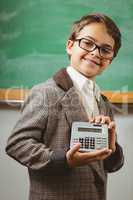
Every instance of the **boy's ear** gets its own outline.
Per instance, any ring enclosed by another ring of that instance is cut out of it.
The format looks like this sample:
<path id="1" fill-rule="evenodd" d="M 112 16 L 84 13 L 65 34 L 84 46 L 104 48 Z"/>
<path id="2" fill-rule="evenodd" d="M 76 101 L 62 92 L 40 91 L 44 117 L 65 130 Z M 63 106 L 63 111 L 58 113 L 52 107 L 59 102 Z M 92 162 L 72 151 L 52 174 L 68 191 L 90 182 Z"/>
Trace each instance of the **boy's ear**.
<path id="1" fill-rule="evenodd" d="M 69 40 L 68 40 L 66 44 L 66 50 L 67 54 L 71 56 L 72 54 L 72 50 L 74 42 L 75 41 Z"/>

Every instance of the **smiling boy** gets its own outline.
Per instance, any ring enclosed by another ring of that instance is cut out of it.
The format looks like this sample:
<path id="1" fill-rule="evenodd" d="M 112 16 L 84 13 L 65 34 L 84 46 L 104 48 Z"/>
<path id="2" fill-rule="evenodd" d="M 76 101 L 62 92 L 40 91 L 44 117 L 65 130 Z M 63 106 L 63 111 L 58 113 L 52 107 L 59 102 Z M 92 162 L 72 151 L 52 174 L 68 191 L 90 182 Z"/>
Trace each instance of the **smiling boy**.
<path id="1" fill-rule="evenodd" d="M 80 32 L 75 40 L 68 40 L 67 45 L 67 53 L 71 56 L 70 65 L 74 67 L 75 69 L 88 78 L 93 80 L 95 77 L 108 67 L 113 57 L 114 53 L 114 45 L 115 43 L 113 38 L 107 33 L 107 29 L 105 25 L 102 23 L 96 23 L 96 22 L 85 26 Z M 87 51 L 87 48 L 90 48 L 90 50 Z M 99 43 L 99 46 L 95 46 L 98 45 Z"/>
<path id="2" fill-rule="evenodd" d="M 123 154 L 122 149 L 116 140 L 116 125 L 113 119 L 112 109 L 109 102 L 106 97 L 102 95 L 100 90 L 95 81 L 95 77 L 104 71 L 109 65 L 117 54 L 121 44 L 121 35 L 119 30 L 113 21 L 108 17 L 102 14 L 93 14 L 84 16 L 73 24 L 71 33 L 66 45 L 66 50 L 70 59 L 70 65 L 66 68 L 59 71 L 51 79 L 44 83 L 40 84 L 32 89 L 31 94 L 25 102 L 20 119 L 16 125 L 11 136 L 9 137 L 6 149 L 7 153 L 16 160 L 28 168 L 30 180 L 30 200 L 106 200 L 106 189 L 107 173 L 116 171 L 122 167 L 123 163 Z M 97 150 L 93 152 L 80 152 L 80 142 L 70 149 L 71 128 L 73 121 L 81 121 L 107 124 L 109 132 L 109 149 Z"/>

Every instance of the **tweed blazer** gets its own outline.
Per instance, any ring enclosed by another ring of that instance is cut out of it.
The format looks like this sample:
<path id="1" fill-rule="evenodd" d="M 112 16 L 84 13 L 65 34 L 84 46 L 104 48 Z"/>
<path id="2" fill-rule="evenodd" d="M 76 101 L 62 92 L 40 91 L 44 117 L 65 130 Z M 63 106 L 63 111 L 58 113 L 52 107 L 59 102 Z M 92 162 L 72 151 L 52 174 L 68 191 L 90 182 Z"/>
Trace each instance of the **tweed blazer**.
<path id="1" fill-rule="evenodd" d="M 28 168 L 30 184 L 29 200 L 102 200 L 106 200 L 106 189 L 107 173 L 117 171 L 123 164 L 123 154 L 122 149 L 118 143 L 116 143 L 116 152 L 103 161 L 99 161 L 93 162 L 87 165 L 73 168 L 69 168 L 66 159 L 66 153 L 69 149 L 71 133 L 71 126 L 73 121 L 88 121 L 88 117 L 70 78 L 65 69 L 62 69 L 55 74 L 53 78 L 50 79 L 46 82 L 33 87 L 29 96 L 25 101 L 22 110 L 21 116 L 13 130 L 11 135 L 8 139 L 6 150 L 7 154 Z M 113 113 L 110 104 L 105 96 L 101 95 L 101 99 L 99 105 L 100 114 L 110 116 L 113 120 Z"/>

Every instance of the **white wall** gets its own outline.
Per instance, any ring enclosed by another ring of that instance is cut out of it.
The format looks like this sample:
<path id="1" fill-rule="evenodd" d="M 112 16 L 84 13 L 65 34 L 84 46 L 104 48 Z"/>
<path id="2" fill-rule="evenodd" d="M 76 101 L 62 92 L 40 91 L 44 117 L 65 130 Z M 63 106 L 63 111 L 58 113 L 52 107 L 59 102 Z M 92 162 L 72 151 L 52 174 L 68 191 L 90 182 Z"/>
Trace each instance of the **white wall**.
<path id="1" fill-rule="evenodd" d="M 29 186 L 27 169 L 6 155 L 5 150 L 4 151 L 7 138 L 11 134 L 11 130 L 16 122 L 19 116 L 19 111 L 16 109 L 11 109 L 4 107 L 0 106 L 0 125 L 1 129 L 0 140 L 0 200 L 28 200 L 28 192 Z M 133 200 L 133 171 L 132 173 L 133 167 L 132 147 L 133 135 L 133 112 L 129 113 L 131 114 L 119 115 L 115 116 L 117 124 L 118 139 L 120 143 L 123 147 L 125 156 L 125 164 L 123 168 L 119 171 L 115 173 L 109 174 L 108 185 L 108 200 Z"/>
<path id="2" fill-rule="evenodd" d="M 124 116 L 118 115 L 114 118 L 116 118 L 118 137 L 118 139 L 123 148 L 124 153 L 125 157 L 125 163 L 122 169 L 115 173 L 111 173 L 109 176 L 108 183 L 108 200 L 132 200 L 133 198 L 133 149 L 133 111 L 131 114 L 125 115 Z"/>
<path id="3" fill-rule="evenodd" d="M 8 137 L 11 133 L 11 130 L 16 122 L 19 116 L 19 114 L 18 110 L 12 109 L 4 109 L 0 108 L 0 128 L 1 126 L 0 135 L 0 200 L 28 200 L 28 180 L 27 169 L 16 162 L 8 156 L 6 155 L 5 150 L 5 145 Z"/>

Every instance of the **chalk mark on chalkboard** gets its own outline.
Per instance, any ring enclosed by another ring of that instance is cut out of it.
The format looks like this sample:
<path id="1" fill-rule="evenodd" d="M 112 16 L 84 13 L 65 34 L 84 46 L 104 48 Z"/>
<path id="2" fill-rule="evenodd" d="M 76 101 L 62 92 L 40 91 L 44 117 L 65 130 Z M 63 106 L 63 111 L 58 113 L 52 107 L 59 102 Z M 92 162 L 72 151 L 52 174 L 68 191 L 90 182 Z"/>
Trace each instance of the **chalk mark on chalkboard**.
<path id="1" fill-rule="evenodd" d="M 8 22 L 15 17 L 18 16 L 18 12 L 17 11 L 9 12 L 6 11 L 2 11 L 0 14 L 0 21 L 7 22 Z"/>
<path id="2" fill-rule="evenodd" d="M 0 30 L 0 37 L 2 41 L 7 40 L 12 40 L 17 38 L 22 34 L 20 33 L 22 32 L 18 31 L 11 33 L 2 33 Z"/>

